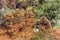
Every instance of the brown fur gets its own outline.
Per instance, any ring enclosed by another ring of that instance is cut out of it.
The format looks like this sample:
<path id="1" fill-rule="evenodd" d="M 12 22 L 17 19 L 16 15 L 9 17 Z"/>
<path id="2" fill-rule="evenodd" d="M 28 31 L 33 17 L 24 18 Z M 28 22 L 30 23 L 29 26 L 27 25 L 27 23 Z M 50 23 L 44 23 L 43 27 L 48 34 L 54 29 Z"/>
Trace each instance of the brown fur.
<path id="1" fill-rule="evenodd" d="M 43 30 L 51 31 L 52 30 L 52 26 L 50 21 L 44 16 L 38 19 L 38 21 L 39 21 L 41 25 L 40 28 Z"/>

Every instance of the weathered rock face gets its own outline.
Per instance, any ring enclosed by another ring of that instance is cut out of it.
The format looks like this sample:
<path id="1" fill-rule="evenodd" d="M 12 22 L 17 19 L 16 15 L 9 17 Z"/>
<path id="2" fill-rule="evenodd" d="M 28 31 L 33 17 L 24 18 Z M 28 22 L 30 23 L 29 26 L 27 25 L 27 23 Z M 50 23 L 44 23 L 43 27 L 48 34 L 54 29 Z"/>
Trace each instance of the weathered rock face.
<path id="1" fill-rule="evenodd" d="M 19 11 L 21 10 L 17 9 L 15 13 L 13 12 L 9 13 L 2 17 L 4 18 L 2 19 L 3 21 L 0 25 L 0 40 L 21 40 L 19 39 L 25 40 L 29 40 L 30 36 L 32 36 L 34 34 L 33 30 L 34 26 L 35 14 L 31 11 L 26 11 L 26 13 L 23 13 Z"/>

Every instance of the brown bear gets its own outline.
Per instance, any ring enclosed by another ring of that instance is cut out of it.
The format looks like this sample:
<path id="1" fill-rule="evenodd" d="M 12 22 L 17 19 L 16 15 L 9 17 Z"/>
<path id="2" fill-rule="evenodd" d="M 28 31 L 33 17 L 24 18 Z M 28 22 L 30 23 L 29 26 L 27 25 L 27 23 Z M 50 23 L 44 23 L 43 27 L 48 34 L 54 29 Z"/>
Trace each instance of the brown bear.
<path id="1" fill-rule="evenodd" d="M 44 16 L 43 16 L 37 20 L 39 21 L 37 22 L 40 22 L 40 28 L 41 30 L 45 30 L 49 32 L 53 31 L 52 30 L 52 26 L 50 21 Z"/>

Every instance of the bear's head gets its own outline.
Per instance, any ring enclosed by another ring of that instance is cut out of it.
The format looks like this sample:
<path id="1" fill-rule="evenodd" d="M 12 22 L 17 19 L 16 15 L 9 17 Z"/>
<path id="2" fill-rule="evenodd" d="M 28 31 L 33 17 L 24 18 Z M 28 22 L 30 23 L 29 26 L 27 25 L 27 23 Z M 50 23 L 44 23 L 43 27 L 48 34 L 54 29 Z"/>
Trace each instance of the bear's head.
<path id="1" fill-rule="evenodd" d="M 39 23 L 45 25 L 48 24 L 48 19 L 44 16 L 43 16 L 39 18 L 38 21 L 39 22 L 41 22 Z"/>

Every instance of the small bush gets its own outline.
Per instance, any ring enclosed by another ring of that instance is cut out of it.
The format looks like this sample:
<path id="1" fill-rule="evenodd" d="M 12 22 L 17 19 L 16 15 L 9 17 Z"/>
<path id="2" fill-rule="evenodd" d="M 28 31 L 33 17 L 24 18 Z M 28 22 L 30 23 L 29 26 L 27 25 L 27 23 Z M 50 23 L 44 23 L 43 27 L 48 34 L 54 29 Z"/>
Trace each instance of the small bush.
<path id="1" fill-rule="evenodd" d="M 31 40 L 58 40 L 56 38 L 52 38 L 49 34 L 48 32 L 44 31 L 39 31 L 39 32 L 33 35 L 30 39 Z"/>

